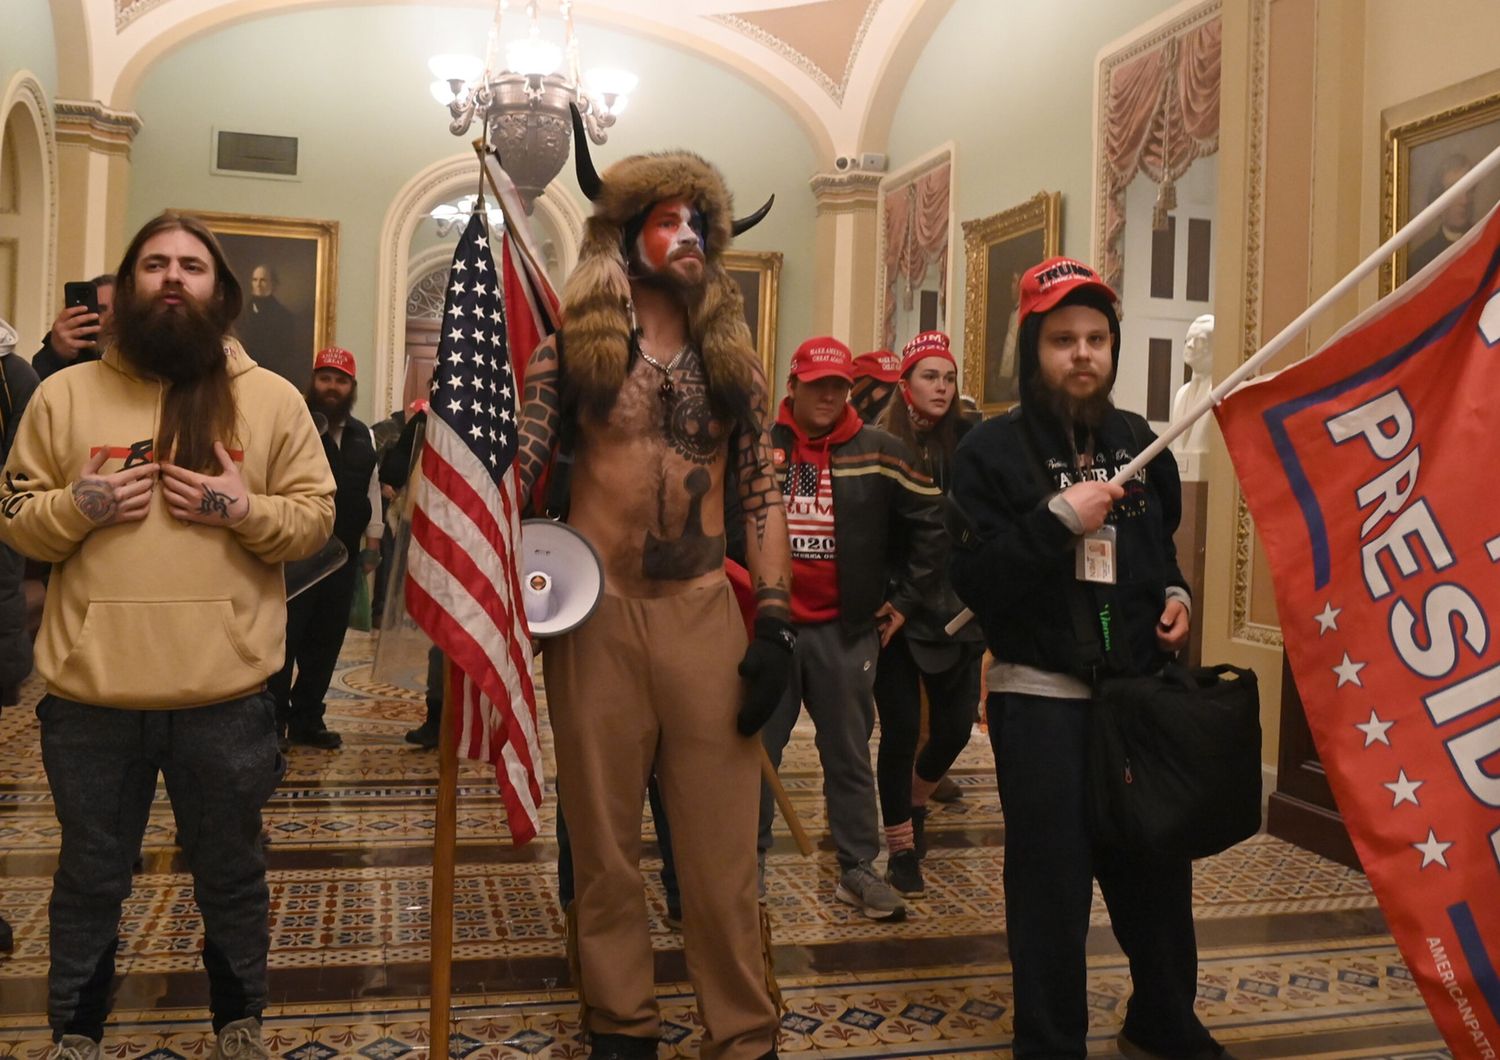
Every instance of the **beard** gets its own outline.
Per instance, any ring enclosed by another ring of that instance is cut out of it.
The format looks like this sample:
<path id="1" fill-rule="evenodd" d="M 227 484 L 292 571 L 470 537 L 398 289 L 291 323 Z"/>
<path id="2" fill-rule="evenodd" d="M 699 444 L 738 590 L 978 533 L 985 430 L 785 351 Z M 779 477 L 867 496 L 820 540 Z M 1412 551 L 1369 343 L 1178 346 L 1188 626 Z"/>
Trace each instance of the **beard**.
<path id="1" fill-rule="evenodd" d="M 700 252 L 688 251 L 678 251 L 669 256 L 666 262 L 658 269 L 641 260 L 638 254 L 632 253 L 631 260 L 630 279 L 645 286 L 677 294 L 690 305 L 703 294 L 707 281 L 707 258 Z M 695 258 L 700 266 L 697 279 L 691 280 L 680 275 L 673 267 L 682 258 Z"/>
<path id="2" fill-rule="evenodd" d="M 132 291 L 117 299 L 113 323 L 116 342 L 123 358 L 141 371 L 176 384 L 192 383 L 228 371 L 223 342 L 224 324 L 217 313 L 187 297 L 176 306 L 167 306 L 157 297 L 142 297 Z"/>
<path id="3" fill-rule="evenodd" d="M 357 394 L 352 388 L 349 393 L 341 398 L 334 396 L 322 397 L 315 391 L 308 391 L 307 402 L 310 410 L 326 417 L 330 424 L 339 424 L 347 420 L 351 413 Z"/>
<path id="4" fill-rule="evenodd" d="M 1113 370 L 1108 379 L 1092 393 L 1084 397 L 1076 397 L 1063 390 L 1050 388 L 1041 379 L 1039 373 L 1029 380 L 1032 398 L 1037 401 L 1065 426 L 1081 426 L 1093 431 L 1101 426 L 1113 407 L 1111 397 L 1115 376 Z"/>

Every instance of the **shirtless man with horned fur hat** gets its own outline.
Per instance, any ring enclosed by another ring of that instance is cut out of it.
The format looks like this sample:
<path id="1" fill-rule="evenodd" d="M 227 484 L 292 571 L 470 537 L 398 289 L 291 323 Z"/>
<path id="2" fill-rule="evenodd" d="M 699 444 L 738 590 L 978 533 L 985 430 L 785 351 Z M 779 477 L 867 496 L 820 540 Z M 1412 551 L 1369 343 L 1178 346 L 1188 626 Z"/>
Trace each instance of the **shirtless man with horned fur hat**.
<path id="1" fill-rule="evenodd" d="M 755 856 L 760 774 L 757 732 L 775 707 L 789 673 L 794 636 L 789 621 L 789 542 L 769 453 L 766 380 L 753 351 L 738 289 L 720 261 L 732 238 L 766 213 L 735 222 L 724 178 L 702 158 L 684 151 L 627 157 L 597 176 L 575 116 L 580 185 L 594 203 L 577 266 L 565 284 L 561 343 L 550 339 L 532 354 L 525 377 L 520 464 L 528 491 L 547 462 L 560 431 L 575 438 L 568 523 L 592 543 L 602 559 L 606 587 L 597 611 L 579 629 L 549 642 L 543 657 L 561 803 L 568 823 L 577 882 L 568 922 L 579 965 L 575 973 L 594 1058 L 655 1057 L 661 1023 L 653 989 L 653 961 L 639 864 L 642 796 L 654 769 L 670 819 L 682 893 L 686 958 L 705 1031 L 701 1055 L 712 1060 L 774 1058 L 778 1024 L 766 929 L 757 901 Z M 751 642 L 724 571 L 726 481 L 737 491 L 758 607 Z"/>

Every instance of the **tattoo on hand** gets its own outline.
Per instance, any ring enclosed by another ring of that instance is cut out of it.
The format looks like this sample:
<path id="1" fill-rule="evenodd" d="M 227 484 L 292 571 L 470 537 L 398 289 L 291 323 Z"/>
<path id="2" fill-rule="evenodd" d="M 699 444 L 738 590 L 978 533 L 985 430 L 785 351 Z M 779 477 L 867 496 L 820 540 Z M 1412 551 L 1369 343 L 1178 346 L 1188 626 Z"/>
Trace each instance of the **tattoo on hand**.
<path id="1" fill-rule="evenodd" d="M 237 502 L 238 498 L 216 491 L 205 485 L 203 489 L 203 495 L 198 514 L 205 515 L 216 515 L 225 520 L 229 520 L 231 507 Z"/>
<path id="2" fill-rule="evenodd" d="M 73 484 L 72 495 L 79 509 L 92 523 L 99 525 L 107 522 L 115 515 L 118 505 L 113 487 L 108 483 L 93 479 L 83 479 Z"/>

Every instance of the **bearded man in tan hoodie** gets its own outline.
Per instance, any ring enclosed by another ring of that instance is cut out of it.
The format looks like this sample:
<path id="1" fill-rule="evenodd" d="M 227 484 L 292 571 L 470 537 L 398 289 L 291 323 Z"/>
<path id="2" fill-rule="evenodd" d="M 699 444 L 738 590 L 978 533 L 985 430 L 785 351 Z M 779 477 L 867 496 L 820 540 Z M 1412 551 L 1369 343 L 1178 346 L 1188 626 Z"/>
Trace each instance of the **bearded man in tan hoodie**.
<path id="1" fill-rule="evenodd" d="M 163 214 L 136 233 L 119 266 L 115 317 L 102 359 L 56 374 L 38 389 L 21 424 L 0 485 L 0 541 L 53 566 L 35 660 L 48 692 L 38 706 L 44 763 L 61 829 L 61 847 L 49 912 L 49 1015 L 59 1059 L 88 1060 L 99 1057 L 119 925 L 159 774 L 163 774 L 203 921 L 217 1056 L 261 1057 L 269 926 L 261 811 L 284 770 L 266 680 L 282 666 L 286 617 L 282 562 L 315 553 L 332 530 L 334 484 L 307 406 L 293 386 L 252 361 L 228 331 L 242 304 L 242 293 L 212 232 L 191 216 Z"/>

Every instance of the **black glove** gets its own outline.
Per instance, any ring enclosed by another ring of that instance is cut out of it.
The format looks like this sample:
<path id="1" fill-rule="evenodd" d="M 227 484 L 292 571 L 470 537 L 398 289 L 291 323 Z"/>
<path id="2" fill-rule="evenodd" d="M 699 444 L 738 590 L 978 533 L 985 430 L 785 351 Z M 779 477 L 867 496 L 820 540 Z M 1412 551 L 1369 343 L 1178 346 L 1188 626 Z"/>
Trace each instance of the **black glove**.
<path id="1" fill-rule="evenodd" d="M 764 726 L 778 705 L 790 678 L 796 634 L 790 622 L 774 617 L 758 617 L 754 625 L 755 634 L 737 671 L 747 684 L 742 706 L 737 717 L 737 729 L 742 736 L 752 736 Z"/>

